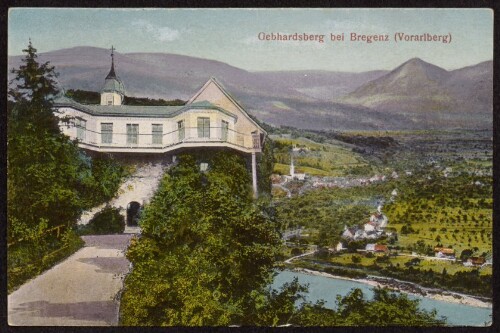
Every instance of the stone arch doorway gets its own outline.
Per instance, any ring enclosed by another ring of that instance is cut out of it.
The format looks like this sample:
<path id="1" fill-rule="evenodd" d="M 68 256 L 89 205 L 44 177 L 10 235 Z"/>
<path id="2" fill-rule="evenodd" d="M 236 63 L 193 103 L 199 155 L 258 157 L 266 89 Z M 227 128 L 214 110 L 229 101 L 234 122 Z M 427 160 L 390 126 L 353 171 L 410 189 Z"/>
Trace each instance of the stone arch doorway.
<path id="1" fill-rule="evenodd" d="M 141 209 L 141 204 L 135 201 L 131 201 L 127 206 L 126 215 L 126 220 L 127 226 L 138 226 L 138 221 L 140 217 Z"/>

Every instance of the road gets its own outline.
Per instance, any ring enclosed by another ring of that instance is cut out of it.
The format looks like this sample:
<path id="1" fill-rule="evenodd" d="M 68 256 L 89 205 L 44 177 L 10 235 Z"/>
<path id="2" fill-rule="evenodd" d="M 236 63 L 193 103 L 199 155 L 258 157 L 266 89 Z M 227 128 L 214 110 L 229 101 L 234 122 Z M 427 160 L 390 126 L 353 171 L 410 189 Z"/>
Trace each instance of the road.
<path id="1" fill-rule="evenodd" d="M 83 236 L 85 243 L 84 247 L 62 262 L 25 284 L 8 296 L 8 324 L 16 326 L 114 326 L 118 324 L 119 294 L 123 286 L 123 280 L 129 269 L 129 263 L 124 254 L 132 235 L 127 234 L 119 235 Z"/>

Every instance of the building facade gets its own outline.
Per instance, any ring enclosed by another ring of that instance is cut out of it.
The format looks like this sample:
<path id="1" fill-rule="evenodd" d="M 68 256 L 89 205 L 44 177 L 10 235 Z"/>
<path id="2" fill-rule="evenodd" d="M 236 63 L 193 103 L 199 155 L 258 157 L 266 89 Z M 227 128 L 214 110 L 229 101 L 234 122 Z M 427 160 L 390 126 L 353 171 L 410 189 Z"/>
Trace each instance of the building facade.
<path id="1" fill-rule="evenodd" d="M 60 117 L 70 119 L 70 121 L 61 122 L 61 130 L 71 138 L 78 140 L 79 147 L 92 151 L 106 153 L 118 153 L 163 154 L 174 155 L 178 152 L 192 149 L 225 148 L 234 150 L 251 157 L 254 194 L 257 192 L 256 155 L 261 153 L 261 148 L 267 134 L 248 114 L 243 108 L 222 86 L 216 79 L 212 78 L 183 106 L 135 106 L 123 104 L 125 93 L 124 85 L 115 72 L 113 54 L 111 68 L 103 86 L 99 105 L 82 104 L 63 96 L 56 99 L 54 104 Z"/>

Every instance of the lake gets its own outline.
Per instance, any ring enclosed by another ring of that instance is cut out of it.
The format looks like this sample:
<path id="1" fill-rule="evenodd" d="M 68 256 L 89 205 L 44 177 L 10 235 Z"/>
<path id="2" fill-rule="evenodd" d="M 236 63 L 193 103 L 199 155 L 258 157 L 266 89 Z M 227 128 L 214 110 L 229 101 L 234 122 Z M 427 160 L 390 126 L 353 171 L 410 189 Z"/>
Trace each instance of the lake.
<path id="1" fill-rule="evenodd" d="M 344 296 L 353 288 L 357 288 L 361 289 L 366 297 L 373 297 L 372 286 L 359 282 L 340 279 L 336 279 L 319 276 L 315 276 L 297 272 L 283 271 L 276 276 L 272 286 L 277 289 L 282 286 L 285 282 L 290 282 L 296 276 L 301 284 L 309 284 L 309 292 L 307 300 L 314 302 L 322 298 L 326 302 L 325 307 L 335 309 L 335 299 L 337 294 Z M 409 299 L 419 299 L 421 308 L 428 310 L 436 309 L 439 316 L 445 316 L 447 319 L 447 325 L 454 326 L 484 326 L 485 322 L 491 321 L 492 308 L 482 308 L 448 302 L 440 301 L 425 297 L 409 295 Z"/>

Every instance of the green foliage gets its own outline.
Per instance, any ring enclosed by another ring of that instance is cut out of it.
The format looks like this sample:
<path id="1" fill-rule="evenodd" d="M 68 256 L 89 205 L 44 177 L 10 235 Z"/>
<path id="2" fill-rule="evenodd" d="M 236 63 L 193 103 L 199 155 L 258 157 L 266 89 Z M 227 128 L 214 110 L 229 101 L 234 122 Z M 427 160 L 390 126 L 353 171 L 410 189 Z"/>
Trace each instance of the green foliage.
<path id="1" fill-rule="evenodd" d="M 179 99 L 171 100 L 155 99 L 136 97 L 125 96 L 124 100 L 124 104 L 129 105 L 152 106 L 180 106 L 185 105 L 186 102 Z M 77 89 L 77 90 L 70 89 L 66 91 L 66 96 L 80 103 L 85 104 L 100 104 L 100 99 L 101 97 L 99 92 L 88 91 L 82 90 Z"/>
<path id="2" fill-rule="evenodd" d="M 465 261 L 467 261 L 468 258 L 472 256 L 474 252 L 470 249 L 465 249 L 461 252 L 460 256 L 460 260 Z"/>
<path id="3" fill-rule="evenodd" d="M 94 216 L 89 222 L 89 223 L 82 228 L 79 233 L 82 234 L 91 234 L 95 235 L 110 234 L 123 233 L 125 226 L 125 219 L 120 213 L 120 209 L 116 208 L 106 205 L 103 209 Z"/>
<path id="4" fill-rule="evenodd" d="M 32 126 L 36 129 L 45 131 L 51 134 L 59 134 L 58 120 L 54 115 L 52 109 L 52 99 L 59 92 L 55 80 L 57 76 L 53 66 L 50 66 L 48 62 L 40 64 L 37 60 L 36 50 L 32 45 L 30 40 L 27 48 L 22 51 L 26 53 L 26 57 L 22 59 L 22 63 L 18 69 L 12 69 L 11 73 L 15 74 L 14 78 L 10 83 L 10 87 L 8 92 L 9 100 L 15 102 L 15 106 L 8 111 L 8 127 L 9 131 L 16 131 L 25 127 Z"/>
<path id="5" fill-rule="evenodd" d="M 257 171 L 257 175 L 259 194 L 269 196 L 271 192 L 272 187 L 271 178 L 270 178 L 274 168 L 273 141 L 269 138 L 267 138 L 262 148 L 262 152 L 259 156 Z"/>
<path id="6" fill-rule="evenodd" d="M 445 322 L 444 318 L 438 319 L 436 311 L 420 310 L 418 300 L 411 300 L 405 295 L 391 292 L 387 289 L 375 288 L 373 300 L 366 300 L 363 293 L 360 289 L 355 288 L 347 295 L 343 297 L 337 295 L 336 310 L 325 308 L 323 300 L 313 303 L 305 300 L 309 288 L 299 284 L 296 277 L 293 281 L 286 283 L 278 290 L 268 290 L 264 295 L 260 295 L 256 302 L 258 305 L 255 314 L 250 321 L 244 321 L 245 325 L 264 326 L 278 326 L 282 325 L 303 326 L 442 326 Z"/>
<path id="7" fill-rule="evenodd" d="M 186 101 L 185 101 L 178 99 L 171 100 L 157 99 L 146 98 L 136 97 L 125 96 L 124 103 L 124 104 L 128 105 L 132 105 L 155 106 L 180 106 L 185 105 Z"/>
<path id="8" fill-rule="evenodd" d="M 166 326 L 181 325 L 196 326 L 243 325 L 264 326 L 295 325 L 358 325 L 353 314 L 347 322 L 335 311 L 324 308 L 322 301 L 314 304 L 303 301 L 308 287 L 300 285 L 297 280 L 284 285 L 280 290 L 269 289 L 279 250 L 280 240 L 273 211 L 266 202 L 256 202 L 252 200 L 249 175 L 242 160 L 236 156 L 227 154 L 217 154 L 210 162 L 209 172 L 200 173 L 195 159 L 188 155 L 180 156 L 179 163 L 166 174 L 150 205 L 146 206 L 140 222 L 143 231 L 141 237 L 132 241 L 126 256 L 133 264 L 133 271 L 127 276 L 121 302 L 121 324 L 127 325 Z M 414 311 L 408 319 L 421 325 L 437 322 L 431 316 L 416 310 L 414 305 Z M 375 301 L 381 308 L 386 299 Z M 354 313 L 355 309 L 348 308 L 345 313 Z M 370 307 L 372 301 L 363 301 Z M 297 307 L 297 302 L 302 300 L 302 304 Z"/>
<path id="9" fill-rule="evenodd" d="M 351 259 L 353 263 L 357 264 L 361 263 L 361 259 L 360 256 L 354 255 L 353 255 Z"/>
<path id="10" fill-rule="evenodd" d="M 88 91 L 76 89 L 68 89 L 65 93 L 66 96 L 70 98 L 79 103 L 86 104 L 100 104 L 101 98 L 101 94 L 98 92 Z"/>
<path id="11" fill-rule="evenodd" d="M 125 168 L 111 156 L 107 155 L 99 155 L 92 158 L 88 157 L 81 151 L 80 158 L 85 162 L 85 167 L 80 174 L 80 181 L 77 188 L 80 194 L 80 200 L 83 207 L 87 209 L 108 201 L 115 196 L 123 179 L 127 174 Z"/>
<path id="12" fill-rule="evenodd" d="M 39 233 L 36 238 L 28 238 L 8 247 L 7 274 L 8 292 L 10 293 L 28 280 L 40 274 L 44 271 L 71 255 L 83 246 L 83 242 L 75 232 L 68 228 L 59 238 L 55 232 L 48 233 L 44 232 Z"/>
<path id="13" fill-rule="evenodd" d="M 37 62 L 36 50 L 30 42 L 25 51 L 26 55 L 19 69 L 12 69 L 15 77 L 10 84 L 8 109 L 7 156 L 7 231 L 7 240 L 10 245 L 8 253 L 9 286 L 16 285 L 40 272 L 61 258 L 76 250 L 81 243 L 70 235 L 62 239 L 45 234 L 62 225 L 69 231 L 73 228 L 81 211 L 101 199 L 110 197 L 117 187 L 119 180 L 109 169 L 110 165 L 103 161 L 105 168 L 97 159 L 92 166 L 92 160 L 79 150 L 77 144 L 61 133 L 59 127 L 59 120 L 54 114 L 52 99 L 58 92 L 55 80 L 56 74 L 53 67 L 46 63 L 41 64 Z"/>
<path id="14" fill-rule="evenodd" d="M 363 326 L 440 326 L 444 324 L 444 319 L 436 319 L 437 314 L 435 310 L 429 311 L 419 309 L 419 300 L 410 300 L 406 294 L 397 294 L 386 289 L 380 288 L 375 288 L 373 300 L 369 301 L 365 300 L 361 289 L 355 289 L 344 297 L 337 297 L 337 303 L 338 311 L 342 319 L 342 324 L 348 326 L 356 325 Z"/>
<path id="15" fill-rule="evenodd" d="M 49 227 L 74 221 L 79 214 L 80 206 L 76 189 L 79 182 L 79 176 L 83 165 L 79 159 L 78 147 L 59 132 L 57 116 L 53 115 L 51 98 L 57 91 L 54 80 L 56 76 L 52 67 L 47 63 L 38 65 L 36 52 L 30 43 L 25 51 L 27 55 L 19 69 L 11 71 L 17 75 L 11 83 L 14 87 L 8 92 L 13 102 L 9 111 L 7 144 L 8 148 L 7 166 L 8 170 L 8 238 L 9 242 L 22 238 L 32 229 L 38 229 L 40 224 L 46 223 Z"/>
<path id="16" fill-rule="evenodd" d="M 146 206 L 141 219 L 142 237 L 130 246 L 127 256 L 135 267 L 126 280 L 126 286 L 121 305 L 121 318 L 123 325 L 225 325 L 241 321 L 244 313 L 249 313 L 254 304 L 251 295 L 252 291 L 260 290 L 270 282 L 271 272 L 278 254 L 280 242 L 275 223 L 265 202 L 254 202 L 252 198 L 251 182 L 243 160 L 235 155 L 220 152 L 210 160 L 210 170 L 201 174 L 194 158 L 188 155 L 180 156 L 178 164 L 167 173 L 150 205 Z"/>

